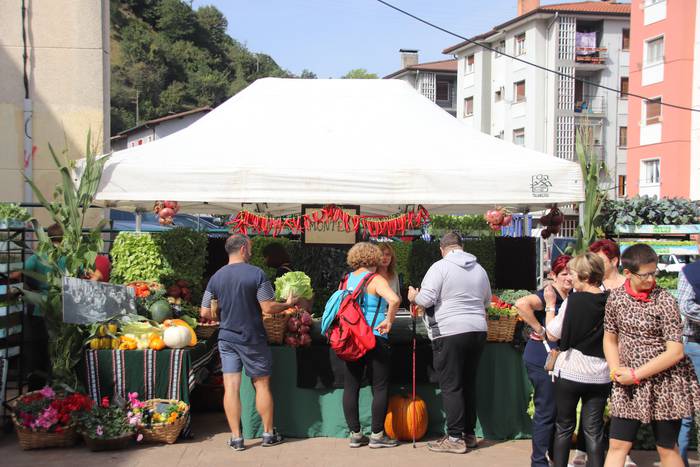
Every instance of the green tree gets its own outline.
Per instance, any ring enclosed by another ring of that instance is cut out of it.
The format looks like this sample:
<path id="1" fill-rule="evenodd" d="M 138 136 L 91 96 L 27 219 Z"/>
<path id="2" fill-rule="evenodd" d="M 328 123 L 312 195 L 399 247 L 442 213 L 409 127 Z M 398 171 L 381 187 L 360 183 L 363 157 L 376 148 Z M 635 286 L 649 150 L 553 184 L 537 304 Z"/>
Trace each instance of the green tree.
<path id="1" fill-rule="evenodd" d="M 316 79 L 318 78 L 316 74 L 309 70 L 305 69 L 301 72 L 299 78 L 304 79 Z"/>
<path id="2" fill-rule="evenodd" d="M 365 69 L 359 68 L 357 69 L 353 69 L 349 71 L 346 75 L 342 76 L 342 79 L 376 79 L 379 77 L 374 73 L 370 73 Z"/>
<path id="3" fill-rule="evenodd" d="M 191 8 L 180 0 L 161 0 L 157 8 L 158 16 L 156 23 L 156 28 L 171 40 L 191 39 L 195 31 L 196 21 L 195 15 Z"/>

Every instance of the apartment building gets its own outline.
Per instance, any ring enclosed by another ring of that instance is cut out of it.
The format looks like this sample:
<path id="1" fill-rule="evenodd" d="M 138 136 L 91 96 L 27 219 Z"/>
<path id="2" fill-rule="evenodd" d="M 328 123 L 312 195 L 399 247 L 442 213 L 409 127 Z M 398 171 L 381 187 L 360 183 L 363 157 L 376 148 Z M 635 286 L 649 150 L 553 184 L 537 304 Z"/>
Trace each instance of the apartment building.
<path id="1" fill-rule="evenodd" d="M 457 114 L 457 59 L 420 63 L 418 50 L 408 49 L 400 49 L 401 69 L 384 77 L 384 79 L 400 79 L 406 81 L 419 92 L 453 116 Z"/>
<path id="2" fill-rule="evenodd" d="M 631 44 L 630 92 L 649 98 L 645 100 L 630 98 L 630 120 L 628 166 L 629 194 L 668 197 L 684 197 L 696 200 L 700 199 L 700 115 L 696 112 L 665 106 L 662 102 L 685 107 L 700 108 L 700 32 L 697 26 L 700 13 L 700 0 L 632 0 L 631 18 L 632 30 Z"/>
<path id="3" fill-rule="evenodd" d="M 626 145 L 628 104 L 626 98 L 596 85 L 626 90 L 628 85 L 630 30 L 630 4 L 611 1 L 590 1 L 543 5 L 537 0 L 513 0 L 518 2 L 518 16 L 484 33 L 444 50 L 445 54 L 453 54 L 458 61 L 457 82 L 457 117 L 485 133 L 569 160 L 576 160 L 575 145 L 576 129 L 590 127 L 593 148 L 597 157 L 606 162 L 611 187 L 626 176 Z M 552 74 L 541 68 L 551 69 L 567 76 L 574 76 L 577 80 Z M 521 62 L 517 59 L 537 64 L 540 68 Z M 624 195 L 624 189 L 611 191 Z"/>

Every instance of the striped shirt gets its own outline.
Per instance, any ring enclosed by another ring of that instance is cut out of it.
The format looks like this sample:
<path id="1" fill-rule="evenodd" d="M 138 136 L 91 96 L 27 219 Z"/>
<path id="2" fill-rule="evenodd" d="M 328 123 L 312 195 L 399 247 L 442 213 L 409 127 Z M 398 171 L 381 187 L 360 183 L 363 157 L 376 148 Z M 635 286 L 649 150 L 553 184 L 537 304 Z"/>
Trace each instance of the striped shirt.
<path id="1" fill-rule="evenodd" d="M 684 323 L 684 336 L 700 339 L 700 306 L 693 300 L 696 299 L 694 290 L 682 270 L 678 277 L 678 301 L 679 307 Z"/>

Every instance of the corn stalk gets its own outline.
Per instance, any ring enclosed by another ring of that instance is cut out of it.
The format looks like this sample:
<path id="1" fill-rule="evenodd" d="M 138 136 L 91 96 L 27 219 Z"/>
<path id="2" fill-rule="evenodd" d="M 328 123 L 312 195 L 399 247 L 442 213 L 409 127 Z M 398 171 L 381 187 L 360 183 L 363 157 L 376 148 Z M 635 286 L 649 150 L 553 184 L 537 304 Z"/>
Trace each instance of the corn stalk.
<path id="1" fill-rule="evenodd" d="M 83 232 L 88 211 L 93 202 L 107 157 L 97 157 L 97 147 L 92 145 L 91 134 L 88 132 L 84 163 L 78 179 L 74 180 L 66 148 L 61 153 L 61 158 L 49 144 L 49 150 L 62 181 L 56 185 L 50 202 L 31 179 L 25 177 L 38 201 L 49 214 L 53 223 L 59 224 L 63 230 L 63 238 L 61 244 L 54 244 L 36 218 L 31 219 L 38 242 L 37 250 L 39 259 L 51 269 L 43 279 L 48 286 L 47 293 L 33 293 L 25 291 L 26 300 L 41 307 L 49 336 L 49 352 L 52 384 L 76 389 L 81 385 L 75 368 L 81 359 L 83 331 L 80 326 L 63 322 L 62 305 L 62 277 L 81 277 L 87 269 L 92 269 L 96 258 L 103 245 L 101 231 L 105 224 L 105 219 L 87 232 Z"/>
<path id="2" fill-rule="evenodd" d="M 601 178 L 608 172 L 604 161 L 599 161 L 593 150 L 593 139 L 591 126 L 585 125 L 578 128 L 576 132 L 576 153 L 580 164 L 584 182 L 585 197 L 582 220 L 577 229 L 575 253 L 583 253 L 596 239 L 596 228 L 601 225 L 600 213 L 606 196 L 605 191 L 601 189 Z"/>

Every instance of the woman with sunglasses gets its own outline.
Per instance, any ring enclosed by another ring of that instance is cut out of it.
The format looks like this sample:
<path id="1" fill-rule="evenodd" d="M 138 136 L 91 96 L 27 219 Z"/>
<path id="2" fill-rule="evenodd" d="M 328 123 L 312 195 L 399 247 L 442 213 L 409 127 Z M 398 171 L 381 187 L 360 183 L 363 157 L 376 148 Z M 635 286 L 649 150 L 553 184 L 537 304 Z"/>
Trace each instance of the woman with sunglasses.
<path id="1" fill-rule="evenodd" d="M 669 293 L 655 284 L 658 257 L 650 246 L 638 243 L 627 249 L 622 256 L 623 272 L 627 279 L 623 287 L 611 291 L 605 309 L 603 346 L 613 385 L 610 406 L 610 445 L 606 460 L 605 467 L 622 467 L 635 439 L 640 425 L 650 423 L 654 433 L 658 453 L 663 467 L 672 466 L 682 467 L 683 463 L 676 446 L 682 419 L 700 411 L 700 388 L 690 360 L 684 356 L 681 319 L 677 303 Z"/>

